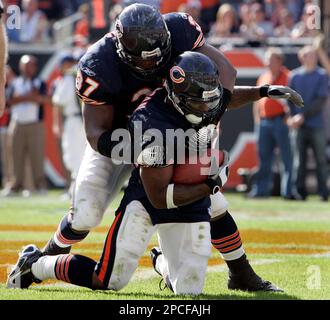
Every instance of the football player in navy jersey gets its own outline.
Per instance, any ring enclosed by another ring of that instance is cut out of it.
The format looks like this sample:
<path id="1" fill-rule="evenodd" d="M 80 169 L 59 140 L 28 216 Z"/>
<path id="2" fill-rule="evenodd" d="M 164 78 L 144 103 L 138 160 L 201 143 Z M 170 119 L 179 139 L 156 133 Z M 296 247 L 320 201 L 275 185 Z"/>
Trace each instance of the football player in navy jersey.
<path id="1" fill-rule="evenodd" d="M 69 252 L 72 244 L 82 241 L 93 227 L 97 226 L 101 221 L 108 205 L 117 194 L 123 183 L 130 175 L 132 167 L 126 164 L 116 165 L 110 157 L 113 145 L 111 135 L 115 129 L 126 127 L 128 117 L 140 102 L 145 95 L 161 85 L 167 71 L 172 65 L 174 59 L 184 51 L 194 50 L 203 53 L 213 60 L 220 72 L 219 77 L 229 96 L 233 90 L 236 73 L 230 64 L 218 50 L 206 44 L 199 26 L 186 14 L 175 13 L 163 16 L 151 7 L 137 4 L 128 7 L 121 13 L 116 25 L 116 32 L 106 36 L 90 48 L 80 62 L 77 78 L 77 92 L 85 103 L 83 113 L 88 144 L 78 175 L 71 210 L 62 220 L 56 232 L 43 251 L 46 256 Z M 234 284 L 229 287 L 247 290 L 272 290 L 271 286 L 254 273 L 246 258 L 235 222 L 227 211 L 227 203 L 220 192 L 211 198 L 212 211 L 217 215 L 216 223 L 212 223 L 215 236 L 213 244 L 220 252 L 228 264 Z M 264 96 L 269 96 L 268 88 L 263 89 Z M 259 90 L 254 92 L 256 99 L 260 99 Z M 285 97 L 283 90 L 277 97 Z"/>
<path id="2" fill-rule="evenodd" d="M 221 86 L 216 65 L 205 55 L 194 52 L 186 52 L 176 58 L 167 76 L 164 88 L 156 89 L 133 114 L 129 120 L 128 127 L 131 133 L 132 145 L 141 145 L 141 151 L 137 156 L 138 167 L 134 170 L 107 237 L 99 263 L 85 256 L 68 254 L 55 256 L 43 256 L 40 250 L 34 245 L 30 245 L 25 248 L 16 266 L 8 279 L 8 287 L 17 287 L 26 288 L 32 283 L 51 278 L 94 289 L 105 289 L 119 290 L 127 284 L 136 268 L 139 260 L 145 251 L 153 233 L 157 230 L 161 251 L 153 248 L 152 253 L 154 268 L 165 280 L 167 286 L 177 294 L 200 294 L 203 289 L 208 259 L 211 253 L 211 239 L 216 233 L 210 227 L 210 220 L 215 218 L 220 214 L 211 209 L 211 197 L 217 195 L 223 197 L 219 191 L 226 181 L 228 174 L 228 158 L 226 152 L 223 163 L 212 166 L 205 182 L 192 185 L 174 184 L 172 180 L 174 167 L 179 161 L 177 153 L 167 154 L 168 145 L 167 140 L 168 130 L 182 129 L 183 132 L 193 128 L 197 136 L 201 130 L 215 126 L 231 102 L 230 91 Z M 263 90 L 269 91 L 284 90 L 293 95 L 287 87 L 240 88 L 241 98 L 232 101 L 233 108 L 250 101 L 259 99 Z M 189 143 L 183 146 L 185 152 L 193 151 L 206 152 L 197 144 Z M 155 143 L 150 143 L 151 131 L 161 133 Z M 282 291 L 268 282 L 263 283 L 272 291 Z M 142 136 L 134 134 L 137 126 L 142 127 Z"/>
<path id="3" fill-rule="evenodd" d="M 71 210 L 62 220 L 57 231 L 42 252 L 47 254 L 69 253 L 71 245 L 83 240 L 92 228 L 98 226 L 102 219 L 105 211 L 131 173 L 132 165 L 115 165 L 111 158 L 111 133 L 118 128 L 125 128 L 127 124 L 127 118 L 142 101 L 146 95 L 162 85 L 166 73 L 174 58 L 186 51 L 195 50 L 208 55 L 216 64 L 221 71 L 220 80 L 229 90 L 233 90 L 236 76 L 236 71 L 220 51 L 205 43 L 202 31 L 198 25 L 190 16 L 183 13 L 175 13 L 162 15 L 152 7 L 140 4 L 134 4 L 126 8 L 120 15 L 117 21 L 115 32 L 107 35 L 91 47 L 80 61 L 76 84 L 78 94 L 84 102 L 83 114 L 88 144 L 77 177 Z"/>

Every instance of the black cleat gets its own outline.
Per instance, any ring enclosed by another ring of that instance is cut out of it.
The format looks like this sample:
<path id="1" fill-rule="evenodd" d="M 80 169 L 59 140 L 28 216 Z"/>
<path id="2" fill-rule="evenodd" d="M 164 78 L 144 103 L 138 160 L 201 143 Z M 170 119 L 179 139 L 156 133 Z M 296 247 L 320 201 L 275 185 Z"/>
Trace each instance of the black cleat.
<path id="1" fill-rule="evenodd" d="M 19 258 L 17 263 L 12 269 L 8 277 L 7 282 L 7 288 L 28 288 L 33 282 L 37 283 L 41 283 L 41 280 L 36 279 L 33 275 L 31 269 L 32 264 L 38 260 L 42 255 L 41 251 L 34 245 L 30 244 L 23 248 L 22 252 L 19 254 Z"/>
<path id="2" fill-rule="evenodd" d="M 156 261 L 158 257 L 158 256 L 162 254 L 162 252 L 159 247 L 153 247 L 150 252 L 150 257 L 152 261 L 153 267 L 157 274 L 158 273 L 161 277 L 163 275 L 157 270 L 156 265 Z"/>
<path id="3" fill-rule="evenodd" d="M 250 271 L 237 275 L 232 274 L 234 273 L 229 272 L 228 289 L 235 290 L 239 290 L 251 292 L 261 291 L 268 292 L 285 292 L 273 284 L 269 281 L 264 280 L 256 274 L 253 270 L 248 270 Z"/>
<path id="4" fill-rule="evenodd" d="M 159 247 L 155 247 L 151 249 L 150 254 L 150 255 L 154 269 L 156 272 L 158 274 L 163 278 L 160 280 L 159 287 L 161 291 L 166 290 L 164 289 L 168 288 L 173 292 L 174 292 L 171 284 L 169 280 L 168 276 L 167 276 L 164 278 L 162 274 L 160 272 L 156 267 L 156 261 L 158 257 L 162 254 L 162 252 Z"/>
<path id="5" fill-rule="evenodd" d="M 63 254 L 69 254 L 71 250 L 71 246 L 62 248 L 57 245 L 53 239 L 54 238 L 51 238 L 43 249 L 42 248 L 42 253 L 44 256 L 47 255 L 51 256 Z"/>

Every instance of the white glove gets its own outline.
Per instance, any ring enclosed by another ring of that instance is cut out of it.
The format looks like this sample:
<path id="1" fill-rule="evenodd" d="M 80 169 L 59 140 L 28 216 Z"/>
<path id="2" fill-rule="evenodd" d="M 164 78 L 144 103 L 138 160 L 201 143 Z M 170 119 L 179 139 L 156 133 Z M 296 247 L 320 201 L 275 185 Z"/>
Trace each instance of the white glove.
<path id="1" fill-rule="evenodd" d="M 275 85 L 269 85 L 271 86 L 263 86 L 261 90 L 261 92 L 266 90 L 265 89 L 268 87 L 268 89 L 266 92 L 267 97 L 271 98 L 272 99 L 286 99 L 293 103 L 294 104 L 299 107 L 304 107 L 304 102 L 300 94 L 299 94 L 294 90 L 287 86 Z M 261 94 L 261 96 L 265 96 L 265 94 Z"/>
<path id="2" fill-rule="evenodd" d="M 217 192 L 224 186 L 227 181 L 229 174 L 229 155 L 227 151 L 223 150 L 224 154 L 224 158 L 223 162 L 220 167 L 215 156 L 214 155 L 211 159 L 210 169 L 208 179 L 204 182 L 209 186 L 211 193 L 211 194 L 215 194 Z"/>

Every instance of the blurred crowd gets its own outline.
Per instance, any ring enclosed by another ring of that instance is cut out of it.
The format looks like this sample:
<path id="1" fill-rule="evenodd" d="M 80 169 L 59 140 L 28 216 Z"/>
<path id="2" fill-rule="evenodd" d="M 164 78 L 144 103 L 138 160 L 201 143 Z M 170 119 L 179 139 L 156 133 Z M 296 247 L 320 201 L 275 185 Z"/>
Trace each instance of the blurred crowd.
<path id="1" fill-rule="evenodd" d="M 76 13 L 80 13 L 80 18 L 74 25 L 75 42 L 79 45 L 86 45 L 95 41 L 103 34 L 111 30 L 115 19 L 125 6 L 135 2 L 150 4 L 156 6 L 163 13 L 178 11 L 189 13 L 201 26 L 206 36 L 221 38 L 241 38 L 252 44 L 256 41 L 262 41 L 269 37 L 287 37 L 291 38 L 310 37 L 315 36 L 315 30 L 308 28 L 308 18 L 315 13 L 314 5 L 319 1 L 311 0 L 247 0 L 243 1 L 233 0 L 226 1 L 222 0 L 135 0 L 74 0 L 70 1 L 62 0 L 4 0 L 5 5 L 16 5 L 20 7 L 20 20 L 21 24 L 20 28 L 7 27 L 9 41 L 13 43 L 51 43 L 54 39 L 53 27 L 55 22 L 63 18 L 68 17 Z"/>

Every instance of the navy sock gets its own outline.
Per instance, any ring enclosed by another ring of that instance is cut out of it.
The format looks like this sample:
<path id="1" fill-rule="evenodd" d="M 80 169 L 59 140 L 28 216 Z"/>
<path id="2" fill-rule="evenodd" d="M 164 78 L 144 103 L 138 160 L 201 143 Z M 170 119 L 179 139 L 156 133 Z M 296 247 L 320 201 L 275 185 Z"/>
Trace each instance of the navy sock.
<path id="1" fill-rule="evenodd" d="M 95 261 L 87 257 L 80 255 L 74 255 L 71 254 L 67 255 L 63 255 L 59 256 L 56 262 L 55 267 L 55 274 L 57 279 L 80 286 L 89 288 L 93 290 L 93 276 L 96 263 Z"/>
<path id="2" fill-rule="evenodd" d="M 211 221 L 211 233 L 212 243 L 213 247 L 217 249 L 221 253 L 223 257 L 226 261 L 231 260 L 235 260 L 241 257 L 244 253 L 242 246 L 242 242 L 238 228 L 234 220 L 227 210 L 224 216 L 216 220 Z"/>
<path id="3" fill-rule="evenodd" d="M 70 213 L 63 217 L 63 218 L 59 226 L 55 236 L 56 236 L 57 240 L 64 245 L 71 245 L 75 243 L 79 242 L 86 238 L 89 233 L 89 231 L 77 231 L 73 229 L 69 220 Z"/>

